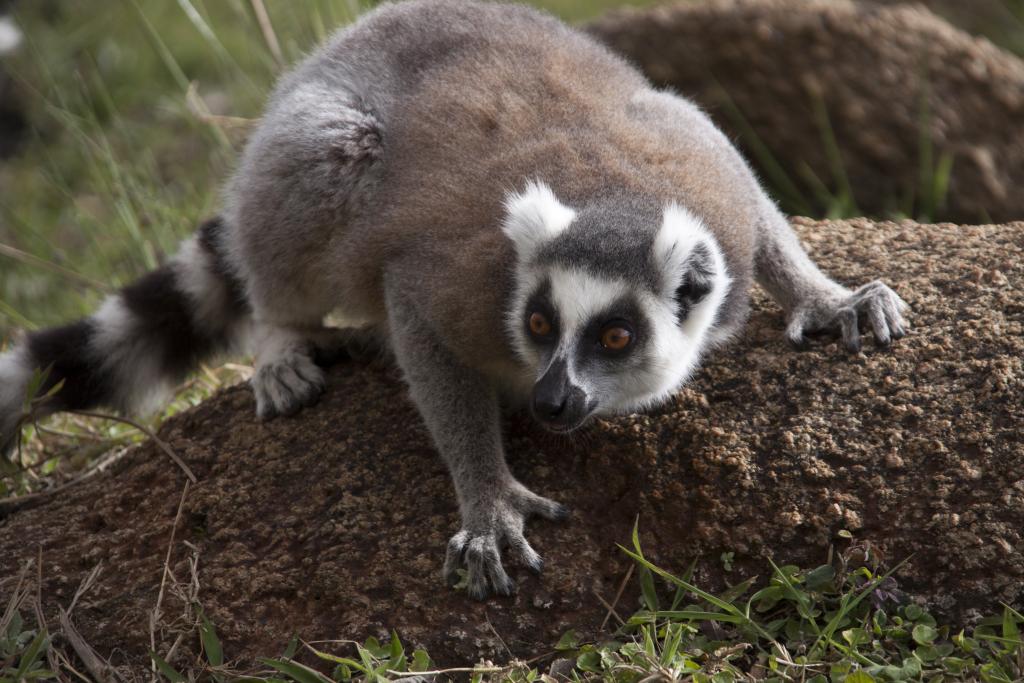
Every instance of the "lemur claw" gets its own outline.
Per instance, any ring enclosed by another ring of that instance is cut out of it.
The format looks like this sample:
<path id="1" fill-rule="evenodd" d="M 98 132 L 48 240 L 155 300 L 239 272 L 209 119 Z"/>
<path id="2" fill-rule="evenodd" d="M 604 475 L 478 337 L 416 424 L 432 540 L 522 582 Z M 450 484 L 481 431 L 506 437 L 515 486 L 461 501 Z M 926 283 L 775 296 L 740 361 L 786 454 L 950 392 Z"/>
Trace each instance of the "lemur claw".
<path id="1" fill-rule="evenodd" d="M 446 582 L 453 587 L 461 580 L 459 570 L 465 566 L 467 573 L 467 590 L 471 598 L 482 600 L 490 595 L 509 596 L 516 594 L 517 586 L 504 569 L 501 557 L 501 547 L 505 545 L 515 559 L 537 575 L 543 570 L 544 562 L 540 555 L 530 546 L 522 531 L 527 517 L 537 515 L 554 520 L 564 519 L 568 514 L 567 507 L 532 493 L 517 483 L 478 515 L 470 515 L 467 521 L 471 527 L 462 529 L 448 541 L 443 573 Z"/>
<path id="2" fill-rule="evenodd" d="M 264 420 L 280 415 L 291 415 L 315 403 L 323 392 L 326 384 L 323 371 L 315 365 L 310 357 L 299 353 L 291 353 L 271 363 L 261 366 L 251 380 L 257 403 L 257 416 Z"/>
<path id="3" fill-rule="evenodd" d="M 796 308 L 791 314 L 785 336 L 793 346 L 801 349 L 808 347 L 805 333 L 827 329 L 838 329 L 845 347 L 852 353 L 860 353 L 862 346 L 859 324 L 862 315 L 866 317 L 867 322 L 873 332 L 877 347 L 888 348 L 893 340 L 904 337 L 906 322 L 901 314 L 910 308 L 893 290 L 877 279 L 839 297 L 823 297 Z"/>

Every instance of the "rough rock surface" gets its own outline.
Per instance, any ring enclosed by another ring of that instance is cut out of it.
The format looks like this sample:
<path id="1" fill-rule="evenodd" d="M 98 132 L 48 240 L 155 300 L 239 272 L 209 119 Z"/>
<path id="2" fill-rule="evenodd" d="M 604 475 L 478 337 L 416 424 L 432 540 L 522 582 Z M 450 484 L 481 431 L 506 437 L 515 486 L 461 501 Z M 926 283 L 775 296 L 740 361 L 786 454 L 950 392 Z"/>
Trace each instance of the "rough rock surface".
<path id="1" fill-rule="evenodd" d="M 761 146 L 768 150 L 797 191 L 786 191 L 788 207 L 814 201 L 818 180 L 836 192 L 848 181 L 859 209 L 880 216 L 892 211 L 929 211 L 935 196 L 932 172 L 921 182 L 921 167 L 937 168 L 944 154 L 953 158 L 947 209 L 939 213 L 964 222 L 1019 220 L 1024 216 L 1024 102 L 1024 61 L 984 40 L 962 32 L 919 5 L 884 5 L 846 0 L 712 0 L 615 11 L 591 23 L 587 29 L 638 65 L 657 83 L 671 86 L 701 102 L 738 141 L 775 187 L 784 188 Z M 839 157 L 832 152 L 834 136 Z"/>
<path id="2" fill-rule="evenodd" d="M 393 370 L 348 364 L 333 369 L 323 402 L 294 418 L 257 423 L 249 389 L 235 387 L 165 424 L 161 434 L 200 477 L 186 497 L 170 561 L 176 579 L 186 582 L 191 543 L 198 554 L 199 601 L 222 635 L 229 659 L 277 654 L 295 632 L 307 639 L 360 639 L 396 628 L 407 643 L 424 643 L 441 664 L 538 655 L 571 626 L 592 634 L 607 612 L 594 593 L 610 601 L 629 566 L 615 544 L 625 541 L 638 514 L 646 551 L 676 571 L 701 556 L 698 581 L 710 586 L 767 571 L 765 559 L 820 563 L 842 528 L 873 545 L 892 562 L 912 557 L 901 573 L 901 587 L 928 599 L 953 618 L 965 618 L 965 608 L 1024 603 L 1024 223 L 982 227 L 798 220 L 797 227 L 817 260 L 843 282 L 860 283 L 878 275 L 893 284 L 914 309 L 911 333 L 888 351 L 866 343 L 862 354 L 849 356 L 827 337 L 801 353 L 783 343 L 781 313 L 758 292 L 750 323 L 739 341 L 716 354 L 673 404 L 653 414 L 603 421 L 571 439 L 547 435 L 521 415 L 508 418 L 507 441 L 512 470 L 528 485 L 572 507 L 567 523 L 532 523 L 527 533 L 548 564 L 541 578 L 514 567 L 518 597 L 479 604 L 443 586 L 439 574 L 444 544 L 458 523 L 447 475 Z M 50 619 L 98 562 L 103 572 L 74 611 L 79 630 L 100 653 L 140 666 L 149 647 L 148 612 L 156 604 L 164 558 L 185 478 L 151 443 L 132 451 L 109 471 L 36 508 L 0 520 L 0 577 L 13 577 L 22 564 L 42 553 L 43 602 Z M 735 568 L 726 574 L 717 558 L 722 551 L 736 552 Z M 163 611 L 173 618 L 182 606 L 169 590 Z M 628 614 L 637 600 L 631 585 L 617 611 Z M 0 578 L 0 605 L 14 585 Z M 165 630 L 157 648 L 165 652 L 172 639 Z"/>

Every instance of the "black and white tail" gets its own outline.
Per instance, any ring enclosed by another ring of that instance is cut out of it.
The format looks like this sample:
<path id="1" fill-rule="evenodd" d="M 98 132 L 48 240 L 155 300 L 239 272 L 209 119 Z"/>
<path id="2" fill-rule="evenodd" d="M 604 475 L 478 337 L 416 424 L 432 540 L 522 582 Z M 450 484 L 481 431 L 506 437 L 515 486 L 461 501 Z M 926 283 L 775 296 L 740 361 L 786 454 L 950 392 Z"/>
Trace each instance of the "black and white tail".
<path id="1" fill-rule="evenodd" d="M 224 226 L 218 218 L 205 222 L 168 263 L 107 298 L 95 314 L 72 324 L 31 332 L 0 357 L 0 456 L 13 449 L 22 420 L 29 386 L 36 369 L 45 372 L 45 381 L 36 394 L 41 397 L 62 381 L 62 386 L 47 400 L 35 402 L 34 418 L 62 410 L 84 410 L 104 405 L 126 414 L 144 414 L 158 407 L 174 387 L 203 359 L 234 347 L 244 335 L 250 313 L 243 288 L 227 262 L 222 245 Z"/>

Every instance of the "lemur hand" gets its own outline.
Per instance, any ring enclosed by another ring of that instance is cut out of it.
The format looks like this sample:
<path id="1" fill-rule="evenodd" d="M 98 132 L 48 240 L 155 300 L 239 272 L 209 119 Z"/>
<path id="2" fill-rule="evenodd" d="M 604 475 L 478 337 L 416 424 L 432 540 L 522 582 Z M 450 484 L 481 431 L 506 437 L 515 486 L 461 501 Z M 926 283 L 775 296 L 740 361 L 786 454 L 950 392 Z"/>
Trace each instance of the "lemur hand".
<path id="1" fill-rule="evenodd" d="M 848 351 L 857 352 L 861 349 L 860 331 L 858 326 L 860 315 L 866 315 L 878 345 L 888 346 L 892 340 L 904 337 L 906 324 L 902 314 L 910 308 L 893 290 L 877 279 L 853 291 L 843 289 L 817 297 L 813 297 L 797 306 L 791 313 L 785 334 L 788 340 L 800 348 L 806 345 L 805 333 L 838 328 Z"/>
<path id="2" fill-rule="evenodd" d="M 443 576 L 450 586 L 459 581 L 458 568 L 465 566 L 468 571 L 468 592 L 471 597 L 482 601 L 490 593 L 507 596 L 515 593 L 517 586 L 502 567 L 501 550 L 507 547 L 517 559 L 535 572 L 540 572 L 544 561 L 525 539 L 523 532 L 525 521 L 534 514 L 552 520 L 563 520 L 569 515 L 567 509 L 559 503 L 535 494 L 514 479 L 497 494 L 483 499 L 464 515 L 462 529 L 451 538 L 448 544 Z"/>

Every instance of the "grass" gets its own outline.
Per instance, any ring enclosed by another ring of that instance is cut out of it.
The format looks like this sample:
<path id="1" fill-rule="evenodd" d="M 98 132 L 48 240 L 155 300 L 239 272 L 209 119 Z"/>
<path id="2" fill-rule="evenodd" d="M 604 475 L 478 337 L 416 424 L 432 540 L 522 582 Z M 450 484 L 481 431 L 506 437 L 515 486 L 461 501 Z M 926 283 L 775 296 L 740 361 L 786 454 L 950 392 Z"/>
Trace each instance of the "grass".
<path id="1" fill-rule="evenodd" d="M 523 683 L 560 680 L 635 683 L 642 681 L 690 681 L 706 683 L 741 681 L 868 683 L 875 681 L 977 681 L 1008 683 L 1024 679 L 1023 615 L 1009 606 L 965 630 L 940 624 L 924 607 L 898 589 L 898 567 L 885 571 L 871 560 L 870 546 L 851 540 L 842 552 L 830 552 L 828 563 L 809 569 L 771 564 L 772 574 L 764 583 L 752 577 L 714 595 L 694 584 L 691 570 L 677 576 L 646 559 L 635 527 L 630 548 L 621 548 L 632 559 L 643 604 L 639 611 L 622 620 L 604 641 L 584 641 L 574 630 L 564 634 L 549 654 L 531 661 L 483 662 L 438 670 L 426 650 L 408 650 L 396 632 L 384 641 L 308 643 L 294 636 L 277 655 L 264 657 L 254 669 L 233 661 L 198 601 L 199 589 L 197 575 L 182 592 L 188 603 L 187 626 L 169 652 L 151 652 L 152 665 L 162 679 L 175 683 L 190 681 L 225 681 L 319 683 L 362 681 L 369 683 L 433 676 L 437 680 L 504 681 Z M 0 622 L 0 683 L 22 680 L 72 680 L 72 650 L 92 674 L 110 674 L 114 669 L 90 652 L 78 633 L 50 635 L 25 572 Z M 197 657 L 182 657 L 177 649 L 186 634 L 199 645 Z M 609 605 L 608 616 L 617 615 L 614 605 Z M 73 628 L 68 617 L 61 628 Z M 22 616 L 29 611 L 32 624 Z"/>

